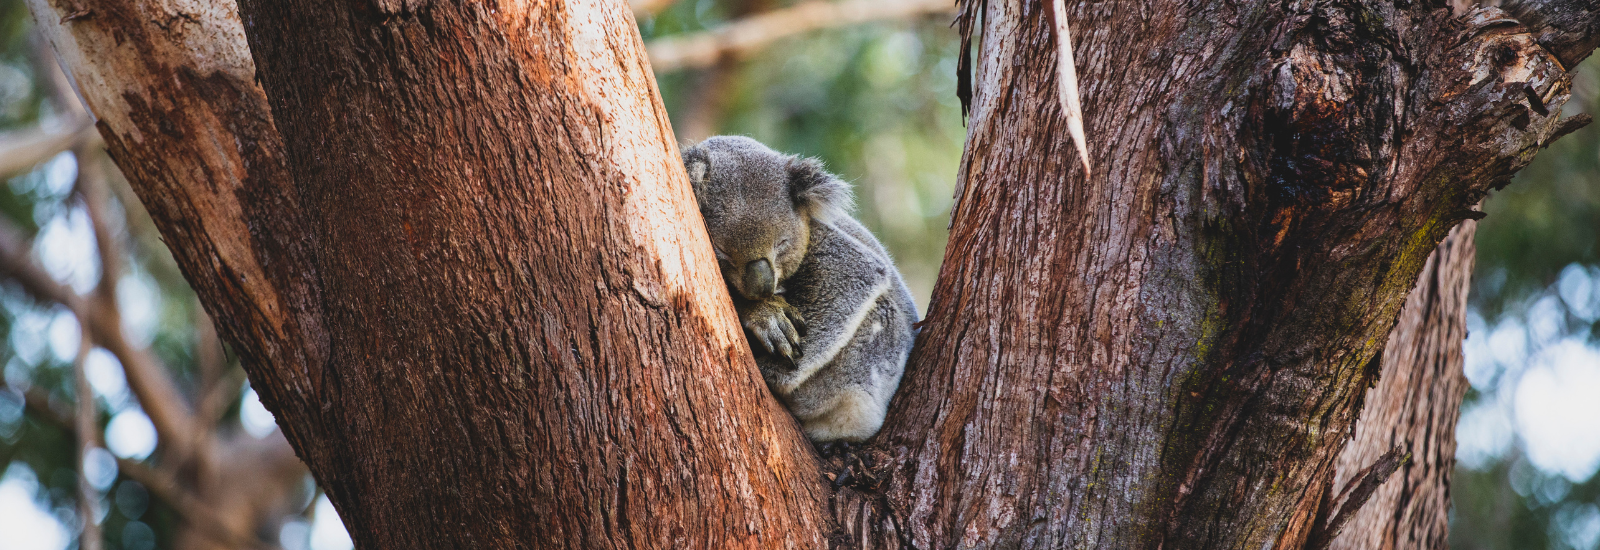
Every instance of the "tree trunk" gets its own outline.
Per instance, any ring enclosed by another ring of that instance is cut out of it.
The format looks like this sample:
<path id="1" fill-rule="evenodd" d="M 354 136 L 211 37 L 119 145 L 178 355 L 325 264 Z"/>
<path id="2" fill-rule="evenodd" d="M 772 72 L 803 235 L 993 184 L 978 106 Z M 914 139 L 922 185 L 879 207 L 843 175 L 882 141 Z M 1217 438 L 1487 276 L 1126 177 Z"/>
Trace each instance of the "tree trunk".
<path id="1" fill-rule="evenodd" d="M 1322 4 L 1145 2 L 1137 10 L 1104 3 L 1077 3 L 1068 11 L 1077 34 L 1095 178 L 1083 178 L 1057 108 L 1051 11 L 1023 1 L 967 2 L 966 22 L 982 13 L 983 29 L 968 140 L 945 261 L 911 365 L 878 444 L 887 457 L 885 499 L 859 499 L 840 518 L 885 508 L 893 521 L 863 521 L 864 536 L 888 547 L 908 540 L 918 547 L 1296 548 L 1325 535 L 1330 480 L 1407 292 L 1435 246 L 1490 188 L 1502 185 L 1544 144 L 1570 127 L 1557 119 L 1571 80 L 1562 65 L 1516 21 L 1494 9 L 1454 19 L 1444 7 L 1361 2 Z"/>
<path id="2" fill-rule="evenodd" d="M 225 335 L 241 354 L 257 390 L 340 511 L 359 546 L 370 548 L 507 547 L 530 541 L 577 548 L 620 546 L 736 547 L 776 541 L 797 547 L 818 546 L 825 532 L 821 476 L 793 422 L 767 394 L 745 346 L 702 228 L 680 223 L 697 212 L 631 16 L 623 5 L 607 3 L 487 7 L 403 4 L 244 3 L 253 46 L 246 50 L 234 14 L 170 12 L 161 4 L 98 2 L 62 24 L 127 28 L 129 37 L 74 31 L 59 41 L 102 122 L 102 132 Z M 278 102 L 271 117 L 257 78 Z"/>
<path id="3" fill-rule="evenodd" d="M 865 451 L 854 482 L 831 494 L 809 446 L 761 384 L 713 263 L 634 24 L 621 3 L 586 2 L 474 5 L 418 0 L 242 2 L 250 63 L 233 14 L 167 12 L 162 4 L 96 0 L 58 38 L 116 156 L 291 442 L 330 494 L 360 548 L 513 547 L 1074 547 L 1291 548 L 1327 538 L 1335 469 L 1402 303 L 1432 249 L 1480 198 L 1571 125 L 1556 120 L 1571 80 L 1552 51 L 1568 51 L 1571 33 L 1540 33 L 1492 10 L 1453 20 L 1445 9 L 1354 0 L 1329 5 L 1150 2 L 1119 10 L 1110 2 L 1072 5 L 1096 177 L 1084 179 L 1056 108 L 1050 9 L 1017 0 L 966 4 L 968 21 L 983 12 L 982 53 L 950 244 L 928 317 L 883 434 Z M 1595 13 L 1556 1 L 1528 9 L 1568 10 L 1548 21 L 1595 21 Z"/>
<path id="4" fill-rule="evenodd" d="M 1367 390 L 1366 403 L 1352 439 L 1338 459 L 1332 488 L 1351 487 L 1359 472 L 1396 448 L 1408 458 L 1396 473 L 1400 479 L 1379 486 L 1358 512 L 1340 507 L 1339 513 L 1352 512 L 1341 533 L 1326 533 L 1334 550 L 1447 549 L 1448 545 L 1450 475 L 1454 471 L 1455 431 L 1461 404 L 1469 385 L 1463 371 L 1462 343 L 1466 336 L 1467 301 L 1473 264 L 1476 221 L 1467 221 L 1458 226 L 1435 251 L 1411 292 L 1382 355 L 1382 370 L 1374 388 Z"/>

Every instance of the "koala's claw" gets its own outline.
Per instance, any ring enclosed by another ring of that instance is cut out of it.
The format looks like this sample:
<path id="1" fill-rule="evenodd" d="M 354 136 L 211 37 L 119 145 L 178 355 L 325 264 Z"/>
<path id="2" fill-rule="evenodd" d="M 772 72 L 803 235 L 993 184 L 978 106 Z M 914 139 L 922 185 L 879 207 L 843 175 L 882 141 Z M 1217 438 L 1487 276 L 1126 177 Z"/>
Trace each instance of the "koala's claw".
<path id="1" fill-rule="evenodd" d="M 769 299 L 752 304 L 740 312 L 742 324 L 749 335 L 753 346 L 758 346 L 757 351 L 765 350 L 766 354 L 785 358 L 791 363 L 795 363 L 802 355 L 800 343 L 805 328 L 799 313 L 780 296 L 775 296 Z"/>

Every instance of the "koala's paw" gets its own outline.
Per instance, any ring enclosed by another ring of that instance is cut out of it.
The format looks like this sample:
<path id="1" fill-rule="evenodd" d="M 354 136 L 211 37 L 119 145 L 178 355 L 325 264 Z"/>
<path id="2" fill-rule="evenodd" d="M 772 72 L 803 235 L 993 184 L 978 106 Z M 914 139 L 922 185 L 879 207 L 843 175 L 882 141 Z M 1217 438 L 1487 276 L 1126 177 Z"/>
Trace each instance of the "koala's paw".
<path id="1" fill-rule="evenodd" d="M 763 351 L 767 354 L 784 358 L 792 365 L 801 357 L 801 337 L 805 332 L 805 325 L 800 313 L 780 296 L 775 296 L 766 300 L 752 304 L 741 313 L 741 323 L 749 336 L 753 348 L 759 353 Z"/>

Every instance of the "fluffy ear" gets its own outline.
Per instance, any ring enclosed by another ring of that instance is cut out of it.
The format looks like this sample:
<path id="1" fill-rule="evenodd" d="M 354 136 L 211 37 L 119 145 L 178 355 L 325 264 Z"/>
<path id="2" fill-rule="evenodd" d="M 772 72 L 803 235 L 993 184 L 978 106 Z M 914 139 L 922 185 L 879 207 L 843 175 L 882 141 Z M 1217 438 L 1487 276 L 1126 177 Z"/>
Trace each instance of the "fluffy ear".
<path id="1" fill-rule="evenodd" d="M 709 156 L 702 146 L 695 146 L 683 150 L 681 154 L 687 172 L 694 191 L 697 197 L 703 195 L 710 164 Z"/>
<path id="2" fill-rule="evenodd" d="M 791 198 L 797 212 L 808 217 L 826 222 L 846 215 L 853 206 L 853 197 L 848 184 L 824 170 L 821 162 L 815 159 L 800 157 L 791 157 L 786 164 Z"/>

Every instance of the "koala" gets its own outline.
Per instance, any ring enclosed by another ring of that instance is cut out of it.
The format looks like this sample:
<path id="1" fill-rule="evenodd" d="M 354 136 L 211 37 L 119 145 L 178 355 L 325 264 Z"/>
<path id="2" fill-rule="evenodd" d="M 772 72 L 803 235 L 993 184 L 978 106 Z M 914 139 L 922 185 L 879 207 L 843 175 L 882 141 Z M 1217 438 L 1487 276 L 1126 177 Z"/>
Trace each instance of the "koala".
<path id="1" fill-rule="evenodd" d="M 825 171 L 817 160 L 777 153 L 754 139 L 719 135 L 683 151 L 683 158 L 722 273 L 763 376 L 770 389 L 800 422 L 807 437 L 815 443 L 860 442 L 874 435 L 882 426 L 890 399 L 898 387 L 915 334 L 916 309 L 912 297 L 883 245 L 847 213 L 853 201 L 849 185 Z"/>

